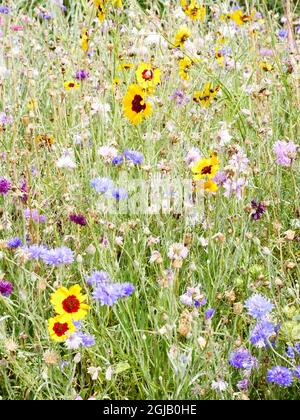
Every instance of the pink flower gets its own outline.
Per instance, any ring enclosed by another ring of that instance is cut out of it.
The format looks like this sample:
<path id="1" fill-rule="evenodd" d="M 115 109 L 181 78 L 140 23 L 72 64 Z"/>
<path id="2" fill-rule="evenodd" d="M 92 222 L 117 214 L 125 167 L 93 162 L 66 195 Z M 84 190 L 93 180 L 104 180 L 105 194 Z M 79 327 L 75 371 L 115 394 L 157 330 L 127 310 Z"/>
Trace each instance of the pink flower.
<path id="1" fill-rule="evenodd" d="M 288 142 L 282 141 L 278 141 L 274 144 L 273 149 L 276 155 L 276 163 L 280 165 L 288 167 L 292 165 L 294 159 L 295 160 L 297 156 L 297 145 L 292 142 L 286 143 Z"/>
<path id="2" fill-rule="evenodd" d="M 10 26 L 11 29 L 16 32 L 21 31 L 25 30 L 24 29 L 24 27 L 22 26 L 13 24 L 13 25 Z"/>

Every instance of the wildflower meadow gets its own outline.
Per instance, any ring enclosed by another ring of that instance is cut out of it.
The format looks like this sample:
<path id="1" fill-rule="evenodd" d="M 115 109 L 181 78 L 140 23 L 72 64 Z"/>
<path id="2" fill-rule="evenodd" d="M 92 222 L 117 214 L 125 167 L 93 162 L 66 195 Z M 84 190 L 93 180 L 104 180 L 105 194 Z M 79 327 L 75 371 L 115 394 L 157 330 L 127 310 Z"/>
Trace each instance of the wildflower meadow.
<path id="1" fill-rule="evenodd" d="M 0 400 L 298 400 L 300 395 L 300 192 L 299 188 L 300 92 L 300 0 L 247 0 L 243 1 L 183 0 L 0 0 Z"/>

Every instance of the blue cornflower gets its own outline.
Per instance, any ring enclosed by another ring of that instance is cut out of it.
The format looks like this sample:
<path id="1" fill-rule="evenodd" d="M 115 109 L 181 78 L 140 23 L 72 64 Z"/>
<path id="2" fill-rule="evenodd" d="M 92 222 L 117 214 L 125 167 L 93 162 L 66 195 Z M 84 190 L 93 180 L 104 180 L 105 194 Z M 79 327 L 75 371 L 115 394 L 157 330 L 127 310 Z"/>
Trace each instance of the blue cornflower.
<path id="1" fill-rule="evenodd" d="M 296 358 L 295 357 L 295 351 L 293 347 L 292 346 L 288 346 L 287 350 L 286 351 L 287 356 L 292 359 Z"/>
<path id="2" fill-rule="evenodd" d="M 294 372 L 293 372 L 295 376 L 296 376 L 299 381 L 300 379 L 300 366 L 297 366 L 294 370 Z"/>
<path id="3" fill-rule="evenodd" d="M 91 181 L 91 185 L 96 191 L 97 192 L 103 194 L 107 192 L 109 190 L 113 188 L 113 183 L 111 179 L 109 178 L 103 177 L 105 178 L 96 178 L 92 180 Z"/>
<path id="4" fill-rule="evenodd" d="M 245 305 L 248 310 L 248 314 L 254 318 L 259 319 L 261 319 L 265 317 L 274 307 L 274 305 L 268 300 L 264 297 L 258 294 L 256 294 L 249 298 L 245 303 Z"/>
<path id="5" fill-rule="evenodd" d="M 41 257 L 45 264 L 49 265 L 58 266 L 62 264 L 69 264 L 73 262 L 74 260 L 74 255 L 72 250 L 67 247 L 60 247 L 55 249 L 47 250 L 47 251 L 43 253 Z"/>
<path id="6" fill-rule="evenodd" d="M 257 366 L 257 359 L 251 355 L 251 354 L 247 349 L 241 348 L 231 354 L 230 357 L 229 362 L 232 366 L 236 368 L 247 369 L 249 370 Z"/>
<path id="7" fill-rule="evenodd" d="M 125 149 L 124 154 L 127 160 L 132 162 L 137 165 L 142 164 L 144 160 L 144 158 L 143 154 L 137 151 Z"/>
<path id="8" fill-rule="evenodd" d="M 122 188 L 114 188 L 111 193 L 113 198 L 114 198 L 119 201 L 120 200 L 126 199 L 128 198 L 128 194 L 126 190 Z"/>
<path id="9" fill-rule="evenodd" d="M 275 333 L 275 328 L 273 324 L 266 320 L 263 320 L 258 322 L 252 331 L 250 337 L 250 342 L 257 347 L 260 348 L 266 347 L 269 343 L 269 340 L 271 336 Z"/>
<path id="10" fill-rule="evenodd" d="M 46 247 L 42 245 L 38 245 L 34 244 L 23 248 L 26 253 L 27 253 L 30 260 L 35 260 L 41 258 L 44 253 L 48 251 Z"/>
<path id="11" fill-rule="evenodd" d="M 101 283 L 110 282 L 111 280 L 110 276 L 109 275 L 106 271 L 102 270 L 100 271 L 94 271 L 90 276 L 86 278 L 87 283 L 90 285 L 95 286 Z"/>
<path id="12" fill-rule="evenodd" d="M 293 376 L 291 371 L 287 368 L 282 366 L 276 366 L 268 370 L 267 375 L 267 380 L 268 382 L 277 384 L 280 386 L 284 387 L 288 387 L 292 384 L 293 380 Z"/>
<path id="13" fill-rule="evenodd" d="M 15 237 L 10 239 L 7 241 L 7 246 L 10 248 L 17 248 L 21 246 L 22 245 L 22 241 L 19 237 Z"/>
<path id="14" fill-rule="evenodd" d="M 90 75 L 91 74 L 87 71 L 83 69 L 79 70 L 77 70 L 76 73 L 76 77 L 75 75 L 76 80 L 81 81 L 83 81 L 87 79 Z"/>
<path id="15" fill-rule="evenodd" d="M 100 302 L 102 306 L 105 305 L 112 306 L 117 300 L 121 298 L 130 296 L 134 290 L 134 286 L 130 283 L 122 283 L 124 284 L 116 283 L 104 283 L 102 284 L 98 284 L 93 293 L 93 297 Z"/>
<path id="16" fill-rule="evenodd" d="M 124 159 L 123 155 L 119 155 L 119 156 L 114 157 L 112 161 L 112 164 L 118 166 L 116 165 L 120 165 L 123 164 L 124 160 Z"/>
<path id="17" fill-rule="evenodd" d="M 212 308 L 210 308 L 205 312 L 205 316 L 206 320 L 208 320 L 212 318 L 215 312 L 216 311 Z"/>

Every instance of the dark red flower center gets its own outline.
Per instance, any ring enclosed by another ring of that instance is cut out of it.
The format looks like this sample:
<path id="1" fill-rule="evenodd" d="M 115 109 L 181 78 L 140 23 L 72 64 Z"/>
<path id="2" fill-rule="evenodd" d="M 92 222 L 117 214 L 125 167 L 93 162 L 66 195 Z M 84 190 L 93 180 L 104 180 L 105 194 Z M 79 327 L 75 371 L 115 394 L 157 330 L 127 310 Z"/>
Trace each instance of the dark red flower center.
<path id="1" fill-rule="evenodd" d="M 212 166 L 211 164 L 210 166 L 204 167 L 201 172 L 202 176 L 203 175 L 211 174 Z"/>
<path id="2" fill-rule="evenodd" d="M 58 322 L 54 324 L 53 329 L 53 330 L 58 337 L 61 337 L 66 334 L 67 331 L 69 330 L 68 323 L 60 323 Z"/>
<path id="3" fill-rule="evenodd" d="M 152 70 L 150 69 L 145 69 L 142 74 L 143 79 L 146 80 L 152 80 L 154 76 L 154 74 Z"/>
<path id="4" fill-rule="evenodd" d="M 69 85 L 69 88 L 71 88 L 75 87 L 75 84 L 73 83 L 69 83 L 68 87 Z"/>
<path id="5" fill-rule="evenodd" d="M 62 302 L 63 309 L 68 313 L 77 313 L 80 307 L 80 301 L 73 295 L 71 295 Z"/>
<path id="6" fill-rule="evenodd" d="M 139 95 L 135 95 L 135 96 L 132 102 L 132 110 L 137 113 L 139 113 L 145 110 L 146 108 L 146 104 L 142 104 L 143 100 L 143 98 Z"/>

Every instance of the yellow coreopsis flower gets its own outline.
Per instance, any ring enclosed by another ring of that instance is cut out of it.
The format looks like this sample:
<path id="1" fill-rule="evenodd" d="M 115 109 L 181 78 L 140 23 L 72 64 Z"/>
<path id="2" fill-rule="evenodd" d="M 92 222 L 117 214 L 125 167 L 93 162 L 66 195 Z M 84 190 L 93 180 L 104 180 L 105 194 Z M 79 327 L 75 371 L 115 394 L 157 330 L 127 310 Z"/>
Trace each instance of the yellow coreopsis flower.
<path id="1" fill-rule="evenodd" d="M 89 36 L 88 31 L 87 29 L 83 29 L 81 36 L 81 46 L 83 51 L 86 52 L 88 51 L 89 47 Z"/>
<path id="2" fill-rule="evenodd" d="M 97 9 L 97 14 L 98 18 L 101 23 L 105 20 L 105 12 L 104 1 L 102 0 L 94 0 L 94 3 Z"/>
<path id="3" fill-rule="evenodd" d="M 177 33 L 176 32 L 174 43 L 175 47 L 180 48 L 184 46 L 184 44 L 191 35 L 191 31 L 188 27 L 184 26 L 183 26 L 181 27 L 180 27 Z"/>
<path id="4" fill-rule="evenodd" d="M 130 85 L 126 94 L 123 100 L 123 108 L 124 114 L 133 125 L 136 125 L 141 122 L 143 118 L 147 118 L 151 115 L 152 111 L 151 105 L 145 102 L 145 94 L 143 90 L 140 86 L 136 85 Z"/>
<path id="5" fill-rule="evenodd" d="M 183 11 L 184 9 L 185 14 L 189 16 L 192 20 L 196 20 L 203 21 L 205 20 L 206 13 L 206 9 L 205 6 L 199 4 L 197 0 L 191 0 L 189 5 L 184 6 Z"/>
<path id="6" fill-rule="evenodd" d="M 259 66 L 261 69 L 262 70 L 266 72 L 270 72 L 274 70 L 274 67 L 270 64 L 264 61 L 262 62 L 260 62 Z"/>
<path id="7" fill-rule="evenodd" d="M 240 9 L 236 9 L 228 15 L 230 19 L 234 21 L 238 26 L 240 26 L 248 22 L 253 20 L 254 17 L 256 12 L 254 12 L 250 15 L 245 15 L 243 11 Z"/>
<path id="8" fill-rule="evenodd" d="M 217 192 L 219 188 L 216 182 L 211 180 L 207 181 L 205 181 L 204 184 L 204 189 L 206 192 L 210 192 L 213 193 Z"/>
<path id="9" fill-rule="evenodd" d="M 118 8 L 122 8 L 123 4 L 122 5 L 122 0 L 112 0 L 112 3 L 115 7 L 115 4 Z"/>
<path id="10" fill-rule="evenodd" d="M 156 68 L 153 67 L 152 64 L 146 63 L 141 63 L 138 67 L 136 71 L 136 75 L 138 84 L 143 88 L 148 90 L 148 91 L 152 92 L 156 86 L 160 83 L 160 76 L 161 74 L 160 69 Z"/>
<path id="11" fill-rule="evenodd" d="M 53 136 L 48 134 L 40 134 L 42 135 L 38 135 L 35 140 L 36 140 L 36 144 L 37 143 L 41 146 L 51 146 L 53 145 L 55 141 Z"/>
<path id="12" fill-rule="evenodd" d="M 190 77 L 188 72 L 191 67 L 196 63 L 200 61 L 199 59 L 191 59 L 188 57 L 184 57 L 183 59 L 179 60 L 179 71 L 180 77 L 184 80 L 189 80 Z"/>
<path id="13" fill-rule="evenodd" d="M 54 341 L 61 342 L 65 341 L 70 335 L 76 331 L 76 327 L 75 326 L 70 318 L 63 315 L 59 315 L 61 316 L 57 316 L 54 318 L 50 318 L 48 321 L 48 328 L 50 336 Z"/>
<path id="14" fill-rule="evenodd" d="M 216 96 L 220 90 L 219 86 L 215 88 L 212 87 L 211 83 L 207 83 L 202 91 L 196 91 L 193 98 L 194 102 L 199 103 L 204 107 L 209 107 Z"/>
<path id="15" fill-rule="evenodd" d="M 205 159 L 200 158 L 192 168 L 192 172 L 194 173 L 193 179 L 196 180 L 204 179 L 207 181 L 211 180 L 216 174 L 219 168 L 219 161 L 216 155 L 214 154 L 209 158 L 203 158 Z M 212 188 L 211 184 L 207 184 L 207 187 L 211 187 Z"/>
<path id="16" fill-rule="evenodd" d="M 78 285 L 74 285 L 68 289 L 64 287 L 59 288 L 56 292 L 51 295 L 51 303 L 54 307 L 55 312 L 59 315 L 64 315 L 64 316 L 74 320 L 80 320 L 84 318 L 87 314 L 89 307 L 85 302 L 88 296 L 81 294 L 81 287 Z"/>
<path id="17" fill-rule="evenodd" d="M 66 81 L 64 84 L 65 90 L 69 91 L 72 90 L 80 88 L 80 84 L 78 82 L 72 81 Z"/>
<path id="18" fill-rule="evenodd" d="M 37 102 L 35 98 L 32 98 L 28 101 L 27 106 L 27 110 L 30 111 L 35 110 L 37 107 Z"/>

